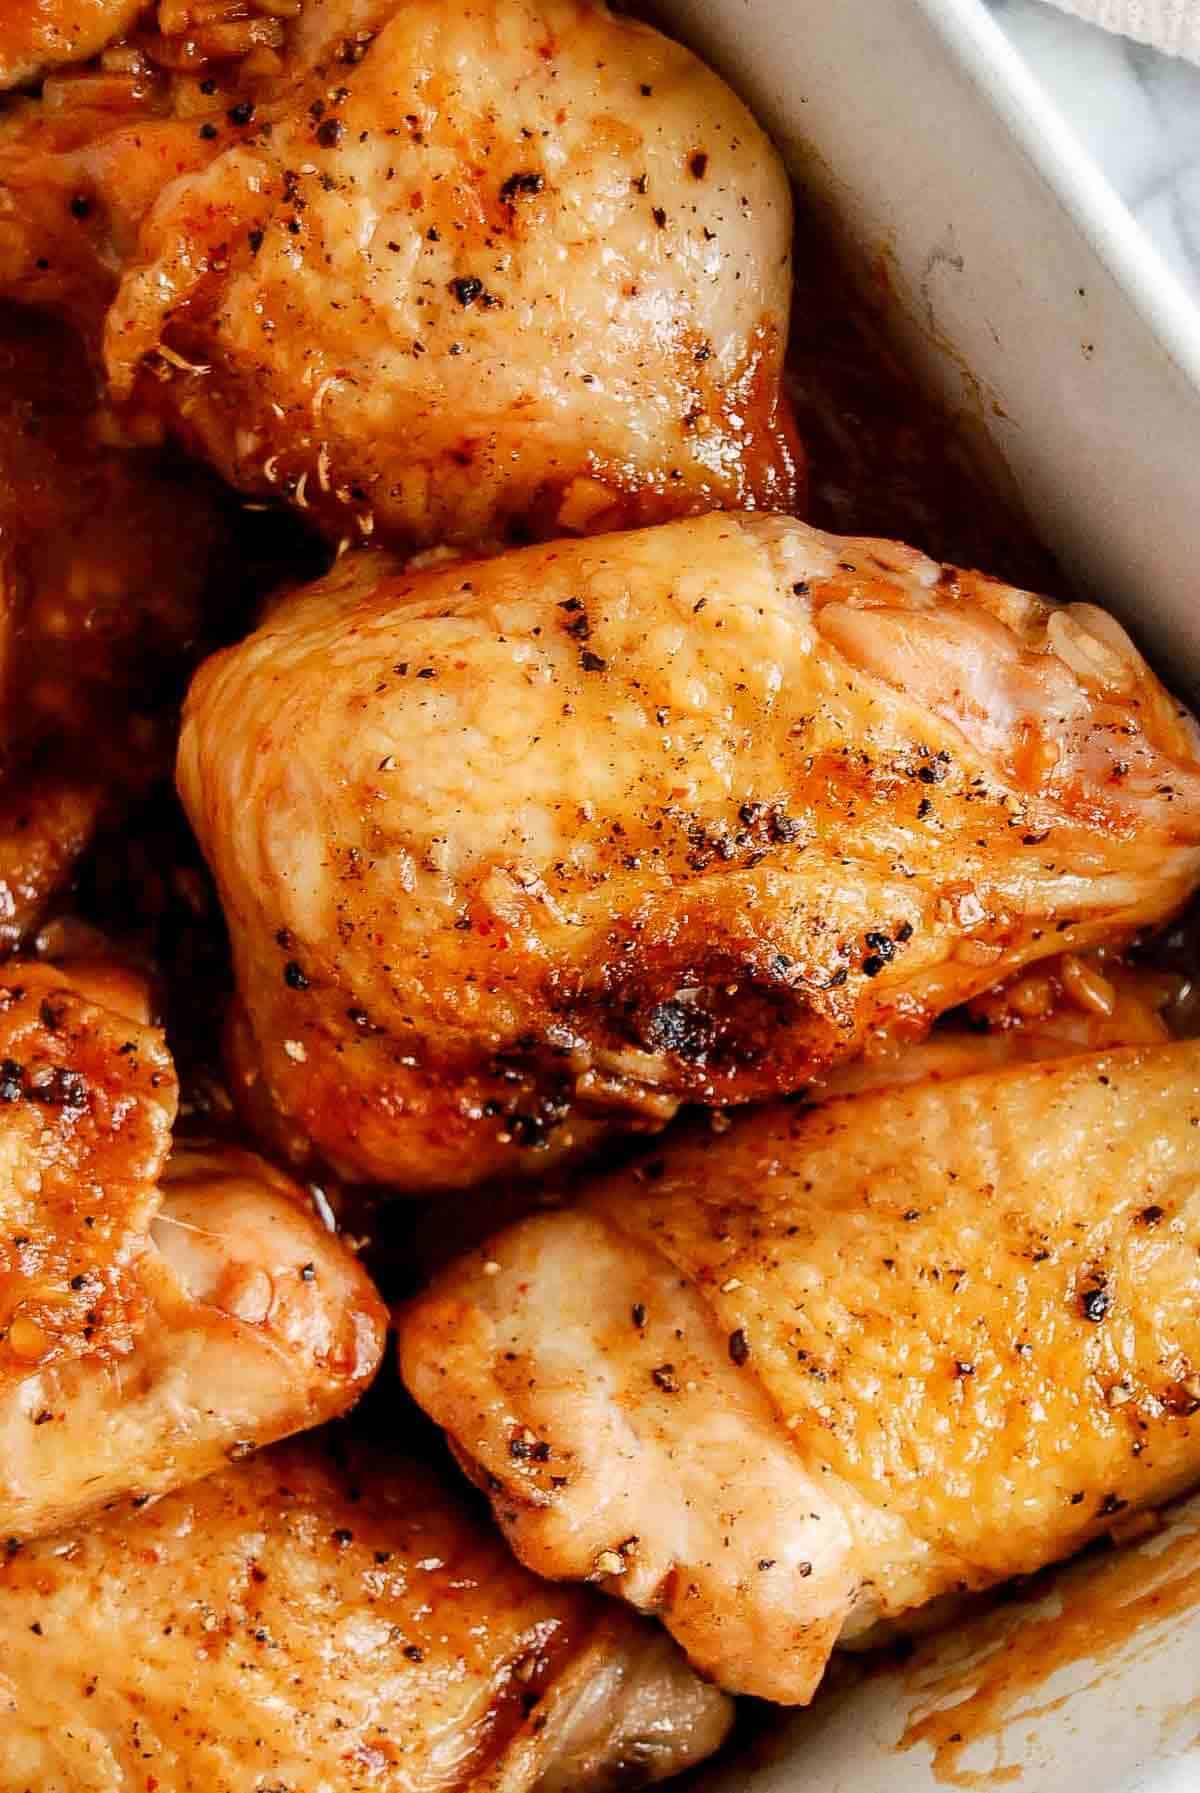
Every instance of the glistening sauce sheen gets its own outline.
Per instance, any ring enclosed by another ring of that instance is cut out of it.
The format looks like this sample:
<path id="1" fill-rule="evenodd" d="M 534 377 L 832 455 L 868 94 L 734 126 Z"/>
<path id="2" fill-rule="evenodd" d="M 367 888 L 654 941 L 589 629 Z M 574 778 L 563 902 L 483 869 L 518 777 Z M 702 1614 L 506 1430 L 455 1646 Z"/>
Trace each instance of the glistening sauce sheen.
<path id="1" fill-rule="evenodd" d="M 1011 1723 L 1041 1719 L 1062 1709 L 1077 1693 L 1098 1688 L 1106 1678 L 1114 1655 L 1143 1653 L 1161 1642 L 1161 1628 L 1200 1602 L 1200 1531 L 1186 1531 L 1163 1545 L 1156 1541 L 1096 1560 L 1093 1556 L 1056 1575 L 1047 1596 L 1053 1609 L 1034 1618 L 1005 1608 L 967 1626 L 953 1648 L 937 1638 L 916 1652 L 903 1677 L 903 1689 L 916 1708 L 897 1747 L 904 1751 L 924 1744 L 932 1753 L 931 1771 L 941 1784 L 959 1788 L 989 1788 L 1020 1782 L 1024 1769 L 1005 1759 L 1004 1732 Z M 1086 1662 L 1088 1679 L 1053 1698 L 1044 1691 L 1057 1672 Z M 968 1767 L 964 1758 L 982 1746 L 995 1749 L 992 1767 Z"/>

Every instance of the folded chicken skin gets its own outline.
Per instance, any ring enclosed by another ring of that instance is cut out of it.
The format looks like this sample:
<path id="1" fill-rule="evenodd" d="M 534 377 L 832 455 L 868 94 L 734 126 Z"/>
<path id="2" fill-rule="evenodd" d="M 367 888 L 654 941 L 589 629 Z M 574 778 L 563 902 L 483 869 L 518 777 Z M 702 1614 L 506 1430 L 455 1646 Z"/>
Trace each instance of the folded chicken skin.
<path id="1" fill-rule="evenodd" d="M 99 340 L 114 395 L 151 406 L 234 486 L 263 498 L 287 498 L 335 539 L 376 537 L 410 547 L 589 531 L 729 506 L 789 510 L 800 501 L 802 474 L 780 387 L 790 296 L 791 193 L 780 160 L 746 108 L 690 51 L 591 0 L 329 0 L 303 8 L 274 75 L 236 94 L 190 89 L 186 107 L 147 72 L 115 101 L 111 83 L 23 106 L 0 132 L 0 292 L 60 308 Z"/>
<path id="2" fill-rule="evenodd" d="M 666 1633 L 593 1594 L 542 1584 L 518 1566 L 488 1526 L 430 1472 L 389 1452 L 333 1449 L 327 1435 L 274 1450 L 137 1512 L 124 1503 L 95 1522 L 0 1555 L 0 1793 L 109 1793 L 118 1786 L 200 1793 L 361 1793 L 589 1793 L 656 1780 L 710 1753 L 728 1730 L 730 1707 L 723 1695 L 697 1680 Z"/>
<path id="3" fill-rule="evenodd" d="M 790 519 L 716 517 L 409 573 L 383 555 L 346 556 L 326 578 L 282 598 L 255 635 L 204 664 L 189 693 L 178 761 L 179 791 L 216 878 L 230 928 L 241 1004 L 239 1081 L 259 1079 L 283 1121 L 350 1174 L 409 1190 L 467 1185 L 513 1169 L 539 1169 L 612 1127 L 661 1127 L 683 1100 L 724 1105 L 796 1090 L 854 1055 L 879 1029 L 915 1037 L 939 1014 L 1031 962 L 1159 922 L 1184 901 L 1200 870 L 1198 734 L 1112 618 L 1088 605 L 1060 607 L 889 543 L 824 535 Z"/>
<path id="4" fill-rule="evenodd" d="M 837 1067 L 805 1092 L 808 1101 L 963 1075 L 1013 1064 L 1100 1051 L 1112 1047 L 1164 1043 L 1174 1036 L 1169 1020 L 1187 987 L 1182 977 L 1144 963 L 1129 963 L 1103 949 L 1085 954 L 1068 953 L 1040 961 L 951 1014 L 923 1040 L 913 1042 L 883 1034 L 869 1041 L 863 1056 Z"/>
<path id="5" fill-rule="evenodd" d="M 778 1105 L 746 1116 L 721 1135 L 700 1124 L 653 1157 L 594 1182 L 578 1208 L 525 1221 L 451 1267 L 400 1321 L 403 1376 L 483 1486 L 517 1555 L 538 1573 L 592 1579 L 662 1617 L 699 1668 L 727 1687 L 791 1704 L 811 1698 L 834 1643 L 937 1598 L 1032 1571 L 1111 1528 L 1118 1515 L 1170 1499 L 1200 1475 L 1200 1043 L 1176 1042 L 1087 1054 L 833 1101 L 809 1112 Z"/>
<path id="6" fill-rule="evenodd" d="M 40 964 L 11 962 L 0 980 L 0 1536 L 23 1539 L 75 1519 L 124 1494 L 147 1496 L 200 1477 L 259 1445 L 320 1422 L 350 1406 L 378 1367 L 386 1321 L 379 1298 L 358 1263 L 318 1223 L 296 1187 L 254 1156 L 231 1149 L 178 1151 L 167 1164 L 178 1090 L 163 1038 L 131 1000 L 120 1010 L 104 1006 L 120 985 Z"/>

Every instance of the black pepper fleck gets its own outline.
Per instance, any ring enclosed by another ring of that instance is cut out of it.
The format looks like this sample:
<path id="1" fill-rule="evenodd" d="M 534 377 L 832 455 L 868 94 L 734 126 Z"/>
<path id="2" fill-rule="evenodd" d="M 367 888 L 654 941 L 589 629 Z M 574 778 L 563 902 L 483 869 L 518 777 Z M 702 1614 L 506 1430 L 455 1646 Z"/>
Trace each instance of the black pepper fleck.
<path id="1" fill-rule="evenodd" d="M 1081 1292 L 1080 1305 L 1083 1317 L 1091 1323 L 1099 1323 L 1104 1319 L 1111 1307 L 1111 1298 L 1106 1288 L 1102 1286 L 1092 1286 Z"/>
<path id="2" fill-rule="evenodd" d="M 520 195 L 536 195 L 543 191 L 545 184 L 543 174 L 535 171 L 521 171 L 511 175 L 505 180 L 500 189 L 500 197 L 505 203 L 512 204 Z"/>

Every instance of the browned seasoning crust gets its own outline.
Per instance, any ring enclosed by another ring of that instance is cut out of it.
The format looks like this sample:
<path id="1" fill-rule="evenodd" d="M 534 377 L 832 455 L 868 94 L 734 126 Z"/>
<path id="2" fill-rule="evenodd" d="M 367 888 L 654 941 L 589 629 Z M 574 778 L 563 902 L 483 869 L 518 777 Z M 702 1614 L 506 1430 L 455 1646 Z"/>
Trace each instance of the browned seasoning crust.
<path id="1" fill-rule="evenodd" d="M 261 1079 L 283 1122 L 351 1173 L 406 1189 L 475 1182 L 494 1171 L 542 1167 L 611 1126 L 660 1127 L 685 1099 L 721 1105 L 793 1090 L 856 1053 L 879 1027 L 919 1036 L 939 1013 L 1028 962 L 1115 936 L 1173 912 L 1196 876 L 1200 814 L 1194 729 L 1113 622 L 1088 606 L 1064 609 L 886 543 L 823 536 L 789 520 L 718 517 L 407 574 L 383 556 L 348 557 L 325 579 L 282 600 L 257 635 L 207 664 L 193 685 L 180 747 L 179 786 L 230 920 L 240 999 L 237 1081 Z"/>
<path id="2" fill-rule="evenodd" d="M 100 1006 L 56 968 L 26 963 L 10 965 L 0 983 L 0 1113 L 4 1170 L 0 1185 L 0 1383 L 14 1383 L 38 1367 L 86 1356 L 101 1363 L 128 1353 L 147 1311 L 141 1256 L 151 1220 L 159 1205 L 158 1181 L 167 1157 L 177 1098 L 175 1074 L 160 1030 L 146 1025 L 144 1016 L 118 1014 Z"/>

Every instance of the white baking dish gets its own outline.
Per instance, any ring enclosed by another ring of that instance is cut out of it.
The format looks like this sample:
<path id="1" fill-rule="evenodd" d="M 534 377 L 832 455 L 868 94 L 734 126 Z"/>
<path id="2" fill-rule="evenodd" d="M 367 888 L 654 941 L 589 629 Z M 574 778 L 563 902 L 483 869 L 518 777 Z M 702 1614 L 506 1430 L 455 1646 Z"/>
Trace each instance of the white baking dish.
<path id="1" fill-rule="evenodd" d="M 1200 688 L 1200 315 L 1063 125 L 978 0 L 660 0 L 656 14 L 728 75 L 772 131 L 799 176 L 831 197 L 853 238 L 873 256 L 885 255 L 912 357 L 954 406 L 973 411 L 1008 468 L 1040 532 L 1079 582 L 1124 616 L 1176 686 Z M 1200 1772 L 1200 1500 L 1182 1512 L 1175 1532 L 1137 1547 L 1147 1580 L 1167 1562 L 1177 1577 L 1164 1614 L 1099 1656 L 1084 1654 L 1026 1692 L 1004 1721 L 984 1729 L 957 1758 L 957 1769 L 1031 1793 L 1197 1793 Z M 1103 1564 L 1074 1571 L 1054 1590 L 1006 1609 L 1004 1639 L 994 1638 L 996 1620 L 953 1626 L 919 1664 L 886 1671 L 792 1719 L 782 1734 L 704 1779 L 705 1792 L 925 1793 L 944 1784 L 948 1763 L 920 1741 L 898 1751 L 915 1716 L 965 1691 L 950 1670 L 973 1647 L 1027 1660 L 1042 1636 L 1035 1624 L 1065 1598 L 1076 1608 Z"/>

